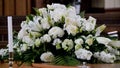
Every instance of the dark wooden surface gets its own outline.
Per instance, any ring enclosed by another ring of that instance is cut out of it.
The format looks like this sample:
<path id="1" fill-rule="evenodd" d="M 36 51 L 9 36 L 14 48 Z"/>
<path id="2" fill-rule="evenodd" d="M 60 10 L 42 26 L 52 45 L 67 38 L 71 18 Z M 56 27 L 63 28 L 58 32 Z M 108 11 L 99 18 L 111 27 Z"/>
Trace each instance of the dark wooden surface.
<path id="1" fill-rule="evenodd" d="M 43 63 L 44 64 L 37 64 L 33 63 L 32 66 L 24 64 L 23 65 L 19 67 L 19 65 L 18 67 L 16 63 L 15 65 L 14 63 L 13 68 L 81 68 L 82 65 L 76 66 L 60 66 L 47 64 Z M 120 64 L 87 64 L 88 68 L 120 68 Z M 0 68 L 8 68 L 9 67 L 8 63 L 0 63 Z"/>

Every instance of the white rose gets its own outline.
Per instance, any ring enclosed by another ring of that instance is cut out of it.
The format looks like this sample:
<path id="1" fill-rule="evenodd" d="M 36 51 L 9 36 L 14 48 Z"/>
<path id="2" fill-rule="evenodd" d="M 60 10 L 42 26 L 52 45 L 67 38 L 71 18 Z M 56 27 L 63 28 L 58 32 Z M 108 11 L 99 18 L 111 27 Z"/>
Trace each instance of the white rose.
<path id="1" fill-rule="evenodd" d="M 53 37 L 51 38 L 63 37 L 64 33 L 63 29 L 59 27 L 52 27 L 48 32 L 49 35 Z"/>
<path id="2" fill-rule="evenodd" d="M 84 43 L 83 39 L 79 38 L 75 40 L 75 44 L 82 45 Z"/>
<path id="3" fill-rule="evenodd" d="M 71 33 L 74 37 L 78 32 L 78 27 L 73 25 L 69 25 L 65 27 L 65 29 L 70 36 Z"/>
<path id="4" fill-rule="evenodd" d="M 50 27 L 50 25 L 47 18 L 43 18 L 41 21 L 41 25 L 43 29 L 49 29 Z"/>
<path id="5" fill-rule="evenodd" d="M 44 34 L 42 38 L 41 36 L 41 40 L 44 44 L 44 42 L 51 42 L 51 38 L 50 35 L 46 34 L 45 35 Z"/>
<path id="6" fill-rule="evenodd" d="M 102 44 L 107 45 L 111 40 L 109 38 L 101 37 L 96 37 L 97 42 Z"/>
<path id="7" fill-rule="evenodd" d="M 65 39 L 62 43 L 62 48 L 67 51 L 71 50 L 72 49 L 74 45 L 72 40 L 70 39 Z"/>
<path id="8" fill-rule="evenodd" d="M 91 54 L 93 53 L 89 51 L 84 49 L 78 49 L 80 50 L 76 50 L 75 53 L 76 57 L 79 59 L 86 60 L 90 60 L 93 54 Z"/>
<path id="9" fill-rule="evenodd" d="M 43 53 L 40 57 L 41 61 L 48 62 L 52 62 L 54 59 L 54 55 L 50 52 L 47 52 Z"/>
<path id="10" fill-rule="evenodd" d="M 28 35 L 27 31 L 26 30 L 22 28 L 18 33 L 18 39 L 22 39 L 23 37 Z"/>
<path id="11" fill-rule="evenodd" d="M 85 43 L 89 44 L 87 45 L 92 45 L 93 43 L 93 38 L 90 38 L 86 40 Z"/>

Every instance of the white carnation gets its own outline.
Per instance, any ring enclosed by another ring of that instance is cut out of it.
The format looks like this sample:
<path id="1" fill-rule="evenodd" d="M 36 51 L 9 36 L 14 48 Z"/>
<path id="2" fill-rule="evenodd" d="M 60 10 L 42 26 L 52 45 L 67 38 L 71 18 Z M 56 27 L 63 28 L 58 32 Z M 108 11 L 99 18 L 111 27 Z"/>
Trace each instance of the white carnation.
<path id="1" fill-rule="evenodd" d="M 67 51 L 71 50 L 72 49 L 74 45 L 72 40 L 70 39 L 65 39 L 62 43 L 62 48 Z"/>
<path id="2" fill-rule="evenodd" d="M 98 43 L 100 43 L 106 45 L 111 41 L 109 38 L 101 37 L 97 37 L 96 39 Z"/>
<path id="3" fill-rule="evenodd" d="M 62 41 L 61 40 L 57 38 L 58 39 L 54 39 L 53 44 L 54 45 L 56 45 L 62 43 Z"/>
<path id="4" fill-rule="evenodd" d="M 116 59 L 115 55 L 111 55 L 110 53 L 105 53 L 103 50 L 102 52 L 98 53 L 100 52 L 96 52 L 94 55 L 94 57 L 95 57 L 104 62 L 109 63 L 114 63 L 114 62 Z"/>
<path id="5" fill-rule="evenodd" d="M 71 33 L 74 37 L 78 32 L 78 27 L 73 25 L 69 25 L 65 27 L 65 29 L 70 36 Z"/>
<path id="6" fill-rule="evenodd" d="M 50 52 L 47 52 L 43 53 L 40 57 L 41 61 L 48 62 L 52 62 L 54 58 L 54 55 Z"/>
<path id="7" fill-rule="evenodd" d="M 42 37 L 41 36 L 41 40 L 44 44 L 44 42 L 51 42 L 51 38 L 50 35 L 46 34 Z"/>
<path id="8" fill-rule="evenodd" d="M 51 38 L 63 37 L 64 33 L 64 30 L 59 27 L 52 27 L 48 32 L 49 35 L 53 37 Z"/>
<path id="9" fill-rule="evenodd" d="M 80 49 L 75 51 L 75 55 L 76 55 L 78 59 L 86 60 L 90 60 L 92 55 L 93 55 L 92 52 L 89 51 L 84 49 Z"/>

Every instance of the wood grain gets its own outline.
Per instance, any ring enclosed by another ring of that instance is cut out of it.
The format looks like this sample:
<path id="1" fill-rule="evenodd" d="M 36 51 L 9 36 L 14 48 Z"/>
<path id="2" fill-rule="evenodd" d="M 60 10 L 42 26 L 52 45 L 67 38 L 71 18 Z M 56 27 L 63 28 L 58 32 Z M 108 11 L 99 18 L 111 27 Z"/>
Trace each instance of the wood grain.
<path id="1" fill-rule="evenodd" d="M 26 1 L 28 0 L 16 0 L 16 15 L 19 16 L 25 16 L 27 11 L 27 2 Z"/>
<path id="2" fill-rule="evenodd" d="M 4 0 L 4 15 L 6 16 L 10 15 L 14 15 L 15 13 L 15 5 L 14 0 Z"/>
<path id="3" fill-rule="evenodd" d="M 3 0 L 0 0 L 0 16 L 4 15 L 3 14 Z"/>

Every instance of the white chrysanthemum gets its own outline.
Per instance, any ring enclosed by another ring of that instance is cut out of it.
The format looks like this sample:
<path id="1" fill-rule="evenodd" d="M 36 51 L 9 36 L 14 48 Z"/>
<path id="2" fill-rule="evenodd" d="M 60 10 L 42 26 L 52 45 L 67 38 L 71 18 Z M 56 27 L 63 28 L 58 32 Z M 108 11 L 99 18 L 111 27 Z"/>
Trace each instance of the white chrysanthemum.
<path id="1" fill-rule="evenodd" d="M 0 56 L 2 56 L 2 57 L 6 55 L 7 55 L 8 51 L 8 49 L 0 49 Z"/>
<path id="2" fill-rule="evenodd" d="M 47 18 L 43 18 L 41 21 L 41 25 L 43 29 L 49 29 L 50 27 L 50 25 Z"/>
<path id="3" fill-rule="evenodd" d="M 28 44 L 28 46 L 33 46 L 34 44 L 34 43 L 33 39 L 28 36 L 24 36 L 22 40 L 22 42 L 24 42 Z"/>
<path id="4" fill-rule="evenodd" d="M 73 25 L 69 25 L 65 27 L 65 29 L 70 36 L 71 33 L 74 37 L 78 32 L 78 27 Z"/>
<path id="5" fill-rule="evenodd" d="M 54 39 L 53 44 L 54 45 L 56 45 L 62 43 L 62 41 L 61 40 L 57 38 L 58 39 Z"/>
<path id="6" fill-rule="evenodd" d="M 41 61 L 48 62 L 52 62 L 54 59 L 54 55 L 50 52 L 47 52 L 43 53 L 40 57 Z"/>
<path id="7" fill-rule="evenodd" d="M 110 53 L 105 53 L 103 50 L 102 52 L 98 53 L 100 52 L 96 52 L 94 55 L 94 57 L 95 57 L 104 62 L 109 63 L 114 63 L 114 62 L 116 59 L 115 55 L 111 55 Z"/>
<path id="8" fill-rule="evenodd" d="M 97 37 L 96 39 L 98 43 L 99 43 L 107 45 L 111 40 L 109 38 L 103 37 Z"/>
<path id="9" fill-rule="evenodd" d="M 76 50 L 75 53 L 76 57 L 79 59 L 86 60 L 90 60 L 92 55 L 93 55 L 92 52 L 89 51 L 84 49 L 78 49 L 80 50 Z"/>
<path id="10" fill-rule="evenodd" d="M 51 42 L 51 38 L 50 35 L 46 34 L 42 37 L 41 36 L 41 40 L 44 44 L 44 42 Z"/>
<path id="11" fill-rule="evenodd" d="M 70 39 L 65 39 L 62 43 L 62 48 L 67 51 L 71 50 L 73 48 L 73 44 L 74 45 L 72 40 Z"/>
<path id="12" fill-rule="evenodd" d="M 84 43 L 83 39 L 79 38 L 75 40 L 75 44 L 82 45 Z"/>
<path id="13" fill-rule="evenodd" d="M 22 39 L 23 37 L 28 35 L 27 31 L 26 30 L 22 28 L 19 32 L 18 35 L 18 39 Z"/>
<path id="14" fill-rule="evenodd" d="M 55 26 L 57 27 L 52 27 L 48 32 L 49 35 L 53 37 L 51 38 L 63 37 L 64 33 L 64 30 L 59 27 Z"/>

